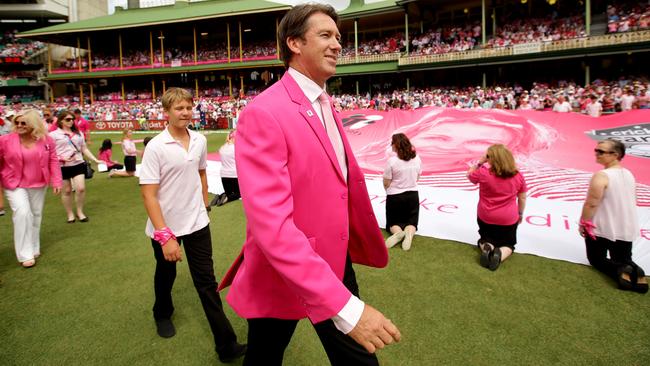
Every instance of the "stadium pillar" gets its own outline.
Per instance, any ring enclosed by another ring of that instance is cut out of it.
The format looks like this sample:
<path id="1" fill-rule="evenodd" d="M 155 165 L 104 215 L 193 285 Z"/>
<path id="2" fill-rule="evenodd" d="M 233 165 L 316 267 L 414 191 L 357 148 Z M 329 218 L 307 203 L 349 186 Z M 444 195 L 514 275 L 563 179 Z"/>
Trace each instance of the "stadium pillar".
<path id="1" fill-rule="evenodd" d="M 149 32 L 150 38 L 150 55 L 151 65 L 153 68 L 154 64 L 154 59 L 153 42 L 152 31 Z"/>
<path id="2" fill-rule="evenodd" d="M 356 95 L 359 95 L 359 81 L 357 80 L 355 81 L 356 87 Z"/>
<path id="3" fill-rule="evenodd" d="M 240 96 L 242 96 L 243 98 L 244 92 L 244 74 L 242 73 L 240 73 Z"/>
<path id="4" fill-rule="evenodd" d="M 482 31 L 482 45 L 486 45 L 486 7 L 485 0 L 482 0 L 481 5 L 481 9 L 482 19 L 481 23 Z"/>
<path id="5" fill-rule="evenodd" d="M 590 37 L 590 33 L 591 13 L 591 2 L 590 0 L 586 0 L 585 3 L 585 27 L 586 35 Z"/>
<path id="6" fill-rule="evenodd" d="M 80 52 L 81 52 L 80 38 L 78 36 L 77 39 L 77 55 L 78 71 L 80 72 L 82 71 L 81 62 L 81 56 Z"/>
<path id="7" fill-rule="evenodd" d="M 159 35 L 160 42 L 161 60 L 162 67 L 164 67 L 165 63 L 164 44 L 164 37 L 163 32 L 164 31 L 160 30 L 160 37 Z"/>
<path id="8" fill-rule="evenodd" d="M 195 80 L 195 98 L 198 98 L 199 96 L 199 89 L 198 78 L 195 77 L 194 82 Z"/>
<path id="9" fill-rule="evenodd" d="M 83 106 L 84 102 L 83 84 L 80 81 L 79 85 L 80 101 L 80 106 Z"/>
<path id="10" fill-rule="evenodd" d="M 484 71 L 482 74 L 482 87 L 485 91 L 486 85 L 486 74 Z"/>
<path id="11" fill-rule="evenodd" d="M 239 50 L 240 62 L 243 62 L 243 51 L 242 36 L 242 32 L 241 21 L 239 21 L 238 24 L 239 42 Z"/>
<path id="12" fill-rule="evenodd" d="M 122 44 L 122 40 L 121 33 L 118 33 L 118 37 L 119 55 L 119 63 L 120 69 L 123 69 L 123 55 Z"/>
<path id="13" fill-rule="evenodd" d="M 585 87 L 589 85 L 590 83 L 590 67 L 589 65 L 585 65 Z"/>
<path id="14" fill-rule="evenodd" d="M 409 40 L 408 29 L 409 31 L 408 22 L 408 14 L 409 13 L 405 12 L 405 33 L 406 49 L 406 53 L 408 56 L 409 50 Z"/>
<path id="15" fill-rule="evenodd" d="M 194 50 L 194 64 L 196 65 L 198 60 L 197 53 L 197 43 L 196 30 L 196 26 L 193 27 L 193 32 Z"/>
<path id="16" fill-rule="evenodd" d="M 164 94 L 166 91 L 166 82 L 163 78 L 162 83 L 162 93 Z"/>
<path id="17" fill-rule="evenodd" d="M 152 78 L 151 83 L 152 95 L 152 99 L 155 99 L 156 97 L 155 82 Z"/>
<path id="18" fill-rule="evenodd" d="M 276 18 L 276 33 L 275 31 L 276 37 L 276 50 L 277 58 L 280 59 L 280 55 L 279 51 L 280 47 L 278 35 L 279 21 L 277 17 Z"/>
<path id="19" fill-rule="evenodd" d="M 354 26 L 355 52 L 355 62 L 359 63 L 358 56 L 358 18 L 355 18 L 354 21 Z"/>
<path id="20" fill-rule="evenodd" d="M 409 89 L 410 91 L 410 79 L 408 76 L 406 79 L 406 85 L 407 93 Z"/>
<path id="21" fill-rule="evenodd" d="M 90 102 L 90 104 L 93 104 L 94 102 L 94 88 L 92 83 L 89 83 Z"/>
<path id="22" fill-rule="evenodd" d="M 126 99 L 125 98 L 125 92 L 124 81 L 121 81 L 121 90 L 122 100 L 124 103 Z"/>
<path id="23" fill-rule="evenodd" d="M 89 36 L 87 36 L 88 57 L 88 70 L 91 71 L 92 71 L 92 55 L 91 44 Z"/>
<path id="24" fill-rule="evenodd" d="M 231 24 L 227 23 L 227 53 L 228 63 L 232 62 L 231 61 L 230 42 L 230 25 Z"/>
<path id="25" fill-rule="evenodd" d="M 48 63 L 48 73 L 51 74 L 52 72 L 52 59 L 51 48 L 51 44 L 48 43 L 47 47 L 48 47 L 47 51 Z"/>
<path id="26" fill-rule="evenodd" d="M 228 78 L 229 91 L 229 95 L 232 99 L 233 92 L 232 91 L 232 78 L 229 74 L 227 78 Z"/>
<path id="27" fill-rule="evenodd" d="M 49 89 L 50 103 L 54 103 L 54 90 L 52 86 L 51 85 Z"/>

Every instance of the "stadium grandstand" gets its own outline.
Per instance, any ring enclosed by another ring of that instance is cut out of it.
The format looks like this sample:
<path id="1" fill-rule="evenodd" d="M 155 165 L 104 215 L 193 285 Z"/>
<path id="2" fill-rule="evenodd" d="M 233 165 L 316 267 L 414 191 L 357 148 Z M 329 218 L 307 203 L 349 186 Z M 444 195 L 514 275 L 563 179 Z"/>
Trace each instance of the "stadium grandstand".
<path id="1" fill-rule="evenodd" d="M 411 109 L 426 106 L 466 107 L 550 110 L 561 93 L 575 111 L 584 113 L 592 95 L 596 95 L 606 114 L 622 110 L 621 97 L 629 88 L 635 96 L 634 108 L 644 108 L 649 102 L 646 66 L 650 48 L 649 5 L 636 1 L 597 1 L 569 2 L 532 0 L 454 1 L 449 0 L 387 1 L 352 0 L 347 8 L 339 9 L 341 17 L 342 49 L 336 75 L 327 86 L 337 97 L 339 108 Z M 42 27 L 8 35 L 11 44 L 29 45 L 24 52 L 39 52 L 47 56 L 41 78 L 48 86 L 44 95 L 37 93 L 31 98 L 8 96 L 6 102 L 41 98 L 55 108 L 80 107 L 92 120 L 139 119 L 159 115 L 158 97 L 170 85 L 185 87 L 204 100 L 209 116 L 232 119 L 245 102 L 280 78 L 284 69 L 279 58 L 275 33 L 279 20 L 290 6 L 284 1 L 243 0 L 177 1 L 153 7 L 131 1 L 128 10 L 118 7 L 113 14 Z M 63 57 L 54 57 L 43 45 L 54 45 L 74 50 Z"/>

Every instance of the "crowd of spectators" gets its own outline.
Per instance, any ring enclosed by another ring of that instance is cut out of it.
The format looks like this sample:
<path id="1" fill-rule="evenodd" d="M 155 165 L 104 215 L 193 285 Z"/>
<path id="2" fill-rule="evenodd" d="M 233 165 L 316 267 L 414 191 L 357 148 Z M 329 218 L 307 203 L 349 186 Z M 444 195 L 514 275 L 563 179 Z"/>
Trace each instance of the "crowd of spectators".
<path id="1" fill-rule="evenodd" d="M 424 89 L 398 90 L 382 93 L 359 95 L 345 94 L 333 96 L 336 107 L 340 110 L 369 109 L 383 110 L 398 109 L 410 110 L 430 106 L 456 108 L 530 110 L 585 113 L 595 117 L 600 115 L 638 108 L 645 109 L 650 107 L 650 82 L 644 78 L 622 78 L 614 81 L 597 80 L 585 87 L 568 82 L 561 82 L 553 86 L 543 83 L 534 83 L 531 89 L 525 89 L 517 84 L 510 86 L 496 86 L 485 88 L 479 86 L 462 88 L 450 87 L 431 87 Z"/>
<path id="2" fill-rule="evenodd" d="M 197 62 L 227 62 L 228 58 L 227 46 L 225 43 L 215 44 L 207 43 L 197 49 Z M 277 56 L 276 41 L 268 41 L 266 42 L 258 42 L 245 45 L 242 50 L 242 59 L 253 59 L 261 57 Z M 169 47 L 164 50 L 164 60 L 165 65 L 180 66 L 194 64 L 194 52 L 190 49 L 183 49 L 175 47 Z M 124 67 L 141 66 L 147 66 L 151 65 L 151 55 L 149 51 L 135 50 L 124 50 L 122 57 L 122 64 Z M 106 68 L 120 68 L 119 54 L 110 54 L 98 52 L 93 52 L 91 61 L 93 69 Z M 87 57 L 80 57 L 78 58 L 69 58 L 62 65 L 63 69 L 75 70 L 79 68 L 79 61 L 83 70 L 88 69 L 88 61 Z M 239 46 L 231 44 L 230 55 L 230 60 L 239 60 L 240 56 Z M 159 48 L 154 51 L 153 63 L 158 65 L 162 64 L 162 55 Z"/>
<path id="3" fill-rule="evenodd" d="M 607 33 L 621 33 L 630 31 L 645 30 L 650 29 L 650 4 L 646 2 L 644 3 L 612 5 L 608 5 L 606 13 L 608 22 L 607 27 Z"/>
<path id="4" fill-rule="evenodd" d="M 18 38 L 14 37 L 17 31 L 5 31 L 0 38 L 0 57 L 15 57 L 26 58 L 45 48 L 45 44 L 41 42 Z"/>

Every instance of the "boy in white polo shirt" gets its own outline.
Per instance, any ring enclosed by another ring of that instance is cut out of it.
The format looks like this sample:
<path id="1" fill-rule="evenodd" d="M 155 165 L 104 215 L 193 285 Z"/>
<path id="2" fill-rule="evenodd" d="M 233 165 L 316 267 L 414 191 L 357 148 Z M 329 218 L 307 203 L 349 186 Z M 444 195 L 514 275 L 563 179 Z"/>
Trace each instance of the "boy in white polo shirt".
<path id="1" fill-rule="evenodd" d="M 167 338 L 175 335 L 175 328 L 170 318 L 174 310 L 171 293 L 176 273 L 176 262 L 182 259 L 180 244 L 184 245 L 192 278 L 213 334 L 219 359 L 223 362 L 233 361 L 245 353 L 246 346 L 239 343 L 230 323 L 224 314 L 213 269 L 212 246 L 207 212 L 208 200 L 206 171 L 207 143 L 205 137 L 186 128 L 191 120 L 193 103 L 191 94 L 182 88 L 170 88 L 162 96 L 162 105 L 168 116 L 168 126 L 163 132 L 153 138 L 147 146 L 141 165 L 140 182 L 145 208 L 148 214 L 146 233 L 151 239 L 157 264 L 154 278 L 155 300 L 153 311 L 159 336 Z"/>

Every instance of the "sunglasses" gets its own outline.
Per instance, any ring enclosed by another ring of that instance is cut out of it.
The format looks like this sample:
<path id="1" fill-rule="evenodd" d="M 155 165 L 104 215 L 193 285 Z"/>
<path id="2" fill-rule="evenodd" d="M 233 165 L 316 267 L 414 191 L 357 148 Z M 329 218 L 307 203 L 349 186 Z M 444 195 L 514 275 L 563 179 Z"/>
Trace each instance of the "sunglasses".
<path id="1" fill-rule="evenodd" d="M 594 152 L 598 155 L 610 154 L 614 154 L 616 152 L 612 151 L 607 151 L 600 149 L 596 148 L 595 150 L 594 148 Z"/>
<path id="2" fill-rule="evenodd" d="M 27 123 L 24 121 L 14 121 L 14 124 L 17 126 L 27 126 Z"/>
<path id="3" fill-rule="evenodd" d="M 65 121 L 73 121 L 74 119 L 75 118 L 68 117 L 63 119 Z"/>

